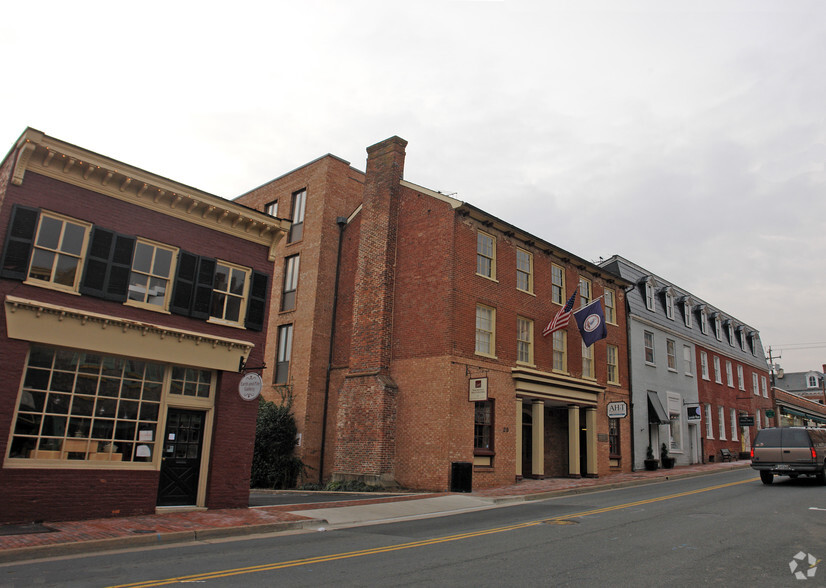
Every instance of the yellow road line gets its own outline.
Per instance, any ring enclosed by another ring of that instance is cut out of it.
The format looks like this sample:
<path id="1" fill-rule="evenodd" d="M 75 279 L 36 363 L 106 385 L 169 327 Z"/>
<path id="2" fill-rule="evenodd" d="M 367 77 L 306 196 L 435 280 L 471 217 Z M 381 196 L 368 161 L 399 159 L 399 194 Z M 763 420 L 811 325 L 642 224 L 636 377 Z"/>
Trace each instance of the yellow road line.
<path id="1" fill-rule="evenodd" d="M 607 507 L 549 518 L 479 531 L 464 533 L 437 538 L 411 542 L 395 545 L 314 557 L 241 568 L 224 570 L 186 576 L 114 586 L 109 588 L 144 588 L 168 585 L 183 582 L 195 582 L 266 571 L 270 571 L 287 568 L 378 554 L 445 543 L 527 528 L 546 523 L 590 516 L 683 497 L 725 488 L 755 481 L 755 478 L 720 485 Z"/>

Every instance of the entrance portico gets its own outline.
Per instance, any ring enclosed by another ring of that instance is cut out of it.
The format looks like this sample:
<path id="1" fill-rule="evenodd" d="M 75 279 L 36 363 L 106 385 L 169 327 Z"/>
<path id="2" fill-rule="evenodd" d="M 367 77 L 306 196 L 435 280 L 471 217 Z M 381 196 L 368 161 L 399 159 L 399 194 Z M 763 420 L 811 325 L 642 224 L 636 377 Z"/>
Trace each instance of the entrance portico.
<path id="1" fill-rule="evenodd" d="M 574 477 L 598 477 L 597 424 L 597 410 L 599 395 L 605 389 L 594 382 L 520 367 L 512 370 L 516 391 L 516 457 L 516 478 L 529 477 L 539 479 L 546 477 L 546 463 L 557 464 L 551 475 Z M 546 413 L 552 415 L 546 428 Z"/>

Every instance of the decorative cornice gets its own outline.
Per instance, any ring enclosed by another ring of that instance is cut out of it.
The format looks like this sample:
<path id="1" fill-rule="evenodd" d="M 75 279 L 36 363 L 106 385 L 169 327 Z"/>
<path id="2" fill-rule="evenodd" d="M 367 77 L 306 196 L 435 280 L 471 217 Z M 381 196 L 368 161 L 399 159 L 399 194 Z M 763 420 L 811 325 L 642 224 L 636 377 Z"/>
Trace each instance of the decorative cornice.
<path id="1" fill-rule="evenodd" d="M 27 129 L 18 141 L 12 177 L 12 184 L 22 185 L 26 171 L 30 171 L 189 222 L 269 247 L 269 259 L 274 262 L 276 246 L 289 230 L 290 221 L 271 217 L 263 213 L 105 157 L 47 136 L 38 130 Z"/>

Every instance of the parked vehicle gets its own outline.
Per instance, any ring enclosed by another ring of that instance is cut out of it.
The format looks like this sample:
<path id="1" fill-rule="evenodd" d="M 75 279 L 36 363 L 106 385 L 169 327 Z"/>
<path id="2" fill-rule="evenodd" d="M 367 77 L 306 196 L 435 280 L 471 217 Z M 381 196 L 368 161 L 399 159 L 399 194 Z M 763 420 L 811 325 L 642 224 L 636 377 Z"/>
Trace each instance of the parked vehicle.
<path id="1" fill-rule="evenodd" d="M 826 470 L 824 464 L 826 456 L 826 429 L 817 429 L 797 427 L 764 428 L 758 432 L 751 451 L 751 467 L 760 472 L 761 481 L 765 484 L 771 484 L 775 475 L 784 475 L 794 478 L 803 475 L 815 477 L 819 483 L 826 484 Z"/>

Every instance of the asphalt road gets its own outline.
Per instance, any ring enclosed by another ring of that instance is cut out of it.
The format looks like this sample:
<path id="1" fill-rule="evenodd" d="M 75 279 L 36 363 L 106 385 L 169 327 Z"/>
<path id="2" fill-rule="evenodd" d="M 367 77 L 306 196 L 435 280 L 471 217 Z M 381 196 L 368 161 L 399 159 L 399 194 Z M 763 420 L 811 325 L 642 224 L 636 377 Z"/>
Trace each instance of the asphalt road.
<path id="1" fill-rule="evenodd" d="M 826 556 L 826 489 L 808 480 L 779 480 L 765 487 L 751 470 L 735 471 L 650 485 L 571 496 L 437 518 L 347 528 L 324 532 L 314 531 L 123 552 L 0 567 L 0 586 L 148 586 L 190 584 L 213 586 L 559 586 L 694 586 L 711 583 L 726 586 L 768 586 L 801 585 L 790 569 L 807 575 L 808 585 L 826 582 L 826 565 L 810 564 Z"/>

